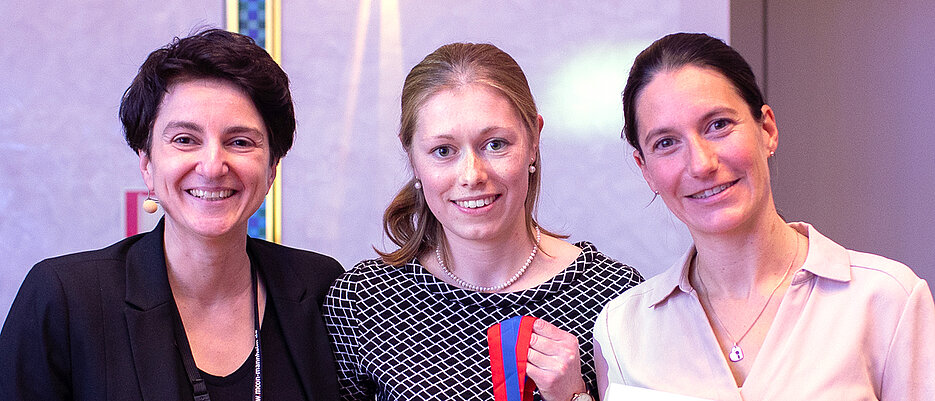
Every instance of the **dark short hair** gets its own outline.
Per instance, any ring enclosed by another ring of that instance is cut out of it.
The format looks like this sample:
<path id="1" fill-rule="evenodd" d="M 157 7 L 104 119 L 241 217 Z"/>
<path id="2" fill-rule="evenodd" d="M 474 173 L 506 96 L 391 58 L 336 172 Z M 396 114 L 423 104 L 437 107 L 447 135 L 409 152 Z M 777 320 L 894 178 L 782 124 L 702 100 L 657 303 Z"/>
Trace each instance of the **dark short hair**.
<path id="1" fill-rule="evenodd" d="M 293 144 L 295 128 L 295 115 L 287 75 L 268 53 L 247 36 L 218 29 L 208 29 L 181 39 L 177 37 L 166 46 L 150 53 L 140 68 L 138 73 L 124 94 L 119 109 L 119 116 L 124 128 L 126 142 L 136 153 L 149 152 L 152 144 L 151 133 L 160 105 L 170 85 L 180 79 L 195 79 L 212 78 L 225 80 L 237 86 L 249 96 L 262 117 L 268 133 L 272 165 L 286 154 Z"/>
<path id="2" fill-rule="evenodd" d="M 657 73 L 666 70 L 674 70 L 690 65 L 716 70 L 729 80 L 749 107 L 753 117 L 759 122 L 762 118 L 762 107 L 765 103 L 761 92 L 757 84 L 752 69 L 739 53 L 721 40 L 702 33 L 673 33 L 665 36 L 657 40 L 639 54 L 634 61 L 622 96 L 624 117 L 625 122 L 623 136 L 642 156 L 643 152 L 638 141 L 638 122 L 636 118 L 636 100 L 646 85 L 650 83 Z"/>

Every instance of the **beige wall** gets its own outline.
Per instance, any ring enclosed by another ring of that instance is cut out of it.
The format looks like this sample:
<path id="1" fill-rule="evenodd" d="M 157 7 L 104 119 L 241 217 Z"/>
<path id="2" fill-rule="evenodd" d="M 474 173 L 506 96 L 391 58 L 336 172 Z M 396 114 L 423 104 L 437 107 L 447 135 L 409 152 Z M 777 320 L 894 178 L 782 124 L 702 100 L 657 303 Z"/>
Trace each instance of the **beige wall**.
<path id="1" fill-rule="evenodd" d="M 371 247 L 393 246 L 383 239 L 380 221 L 385 205 L 410 174 L 396 138 L 401 85 L 406 72 L 426 54 L 448 41 L 493 42 L 514 56 L 525 71 L 545 122 L 541 140 L 543 185 L 538 215 L 545 228 L 573 235 L 570 240 L 589 240 L 605 253 L 632 265 L 648 276 L 658 273 L 681 254 L 689 241 L 683 226 L 658 201 L 647 207 L 652 196 L 619 135 L 621 124 L 620 96 L 632 58 L 656 38 L 673 31 L 701 31 L 728 37 L 728 0 L 605 0 L 576 3 L 523 1 L 508 2 L 407 0 L 403 1 L 283 1 L 282 65 L 291 78 L 298 122 L 295 146 L 283 161 L 283 243 L 332 255 L 347 267 L 376 255 Z M 0 39 L 0 200 L 0 322 L 29 268 L 41 258 L 105 246 L 123 238 L 123 191 L 143 189 L 136 155 L 125 145 L 116 115 L 120 97 L 148 52 L 199 25 L 223 25 L 223 1 L 213 0 L 148 2 L 119 0 L 53 1 L 38 8 L 29 2 L 0 1 Z"/>
<path id="2" fill-rule="evenodd" d="M 931 284 L 935 278 L 935 208 L 935 136 L 931 132 L 935 124 L 935 8 L 928 0 L 910 0 L 898 2 L 856 1 L 765 0 L 754 2 L 732 2 L 731 39 L 764 77 L 768 102 L 775 110 L 780 130 L 780 146 L 772 167 L 774 192 L 778 207 L 787 219 L 810 221 L 822 232 L 848 248 L 881 254 L 908 264 Z"/>

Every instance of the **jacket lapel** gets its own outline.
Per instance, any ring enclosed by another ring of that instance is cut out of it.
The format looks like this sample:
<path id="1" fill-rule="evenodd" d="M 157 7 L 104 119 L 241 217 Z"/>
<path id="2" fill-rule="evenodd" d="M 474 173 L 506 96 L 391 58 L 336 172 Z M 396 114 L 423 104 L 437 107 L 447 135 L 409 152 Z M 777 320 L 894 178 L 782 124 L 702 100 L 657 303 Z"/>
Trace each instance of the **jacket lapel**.
<path id="1" fill-rule="evenodd" d="M 270 249 L 271 244 L 250 238 L 248 242 L 248 251 L 262 276 L 267 287 L 267 294 L 271 294 L 275 311 L 279 319 L 284 340 L 303 387 L 310 400 L 330 400 L 339 398 L 337 394 L 329 394 L 329 389 L 337 389 L 336 378 L 329 374 L 322 374 L 321 364 L 334 364 L 324 325 L 315 322 L 323 322 L 315 297 L 309 294 L 308 284 L 291 269 L 290 262 L 282 260 L 281 253 Z"/>
<path id="2" fill-rule="evenodd" d="M 173 331 L 175 307 L 168 281 L 163 243 L 164 222 L 161 221 L 154 230 L 143 236 L 127 253 L 125 314 L 133 359 L 143 399 L 148 400 L 168 400 L 180 398 L 180 390 L 189 386 L 182 371 Z"/>

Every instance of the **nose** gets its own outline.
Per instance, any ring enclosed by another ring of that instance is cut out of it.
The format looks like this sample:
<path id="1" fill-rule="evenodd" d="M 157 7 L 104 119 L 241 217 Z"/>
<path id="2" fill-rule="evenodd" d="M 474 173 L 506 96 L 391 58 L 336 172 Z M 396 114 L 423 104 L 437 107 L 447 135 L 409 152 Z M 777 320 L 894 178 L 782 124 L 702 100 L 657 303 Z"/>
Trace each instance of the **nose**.
<path id="1" fill-rule="evenodd" d="M 464 154 L 462 159 L 459 163 L 459 181 L 462 186 L 472 187 L 487 181 L 487 162 L 481 158 L 473 151 L 469 151 Z"/>
<path id="2" fill-rule="evenodd" d="M 229 172 L 228 158 L 228 153 L 221 142 L 209 141 L 205 146 L 199 156 L 198 167 L 197 172 L 201 175 L 207 178 L 215 178 L 223 176 Z"/>
<path id="3" fill-rule="evenodd" d="M 716 148 L 715 150 L 714 145 L 705 139 L 696 137 L 694 140 L 691 140 L 688 147 L 687 158 L 688 169 L 691 175 L 695 177 L 703 177 L 717 170 L 719 163 Z"/>

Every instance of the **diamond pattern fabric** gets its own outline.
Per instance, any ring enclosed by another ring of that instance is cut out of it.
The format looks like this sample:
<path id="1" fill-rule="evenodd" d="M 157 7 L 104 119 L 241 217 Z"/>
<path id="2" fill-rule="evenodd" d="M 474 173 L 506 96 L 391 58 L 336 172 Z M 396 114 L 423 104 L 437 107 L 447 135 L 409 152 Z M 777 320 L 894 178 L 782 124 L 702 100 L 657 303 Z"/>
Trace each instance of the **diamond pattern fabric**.
<path id="1" fill-rule="evenodd" d="M 592 331 L 595 319 L 605 304 L 643 279 L 635 269 L 602 255 L 590 242 L 580 242 L 581 254 L 569 267 L 548 281 L 527 290 L 505 293 L 480 293 L 453 286 L 432 275 L 415 260 L 403 266 L 394 267 L 377 260 L 362 261 L 335 282 L 325 302 L 324 315 L 332 341 L 344 400 L 493 400 L 486 329 L 503 320 L 520 314 L 541 318 L 577 336 L 579 344 L 585 380 L 593 395 L 596 383 L 593 361 Z"/>

